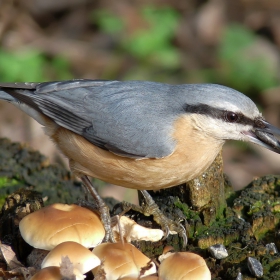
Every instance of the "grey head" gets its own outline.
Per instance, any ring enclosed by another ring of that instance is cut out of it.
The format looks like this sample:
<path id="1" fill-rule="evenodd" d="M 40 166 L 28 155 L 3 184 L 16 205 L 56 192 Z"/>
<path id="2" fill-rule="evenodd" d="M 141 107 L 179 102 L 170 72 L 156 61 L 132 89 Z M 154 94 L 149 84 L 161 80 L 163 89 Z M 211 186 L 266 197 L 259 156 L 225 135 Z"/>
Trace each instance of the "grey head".
<path id="1" fill-rule="evenodd" d="M 185 111 L 191 114 L 195 128 L 202 131 L 210 136 L 220 140 L 225 140 L 229 139 L 247 141 L 260 145 L 275 152 L 280 153 L 280 143 L 273 134 L 280 135 L 280 129 L 277 128 L 265 121 L 254 102 L 250 98 L 239 92 L 230 88 L 224 86 L 212 84 L 195 84 L 184 86 L 185 85 L 177 86 L 182 91 L 187 90 L 188 100 L 185 104 Z"/>

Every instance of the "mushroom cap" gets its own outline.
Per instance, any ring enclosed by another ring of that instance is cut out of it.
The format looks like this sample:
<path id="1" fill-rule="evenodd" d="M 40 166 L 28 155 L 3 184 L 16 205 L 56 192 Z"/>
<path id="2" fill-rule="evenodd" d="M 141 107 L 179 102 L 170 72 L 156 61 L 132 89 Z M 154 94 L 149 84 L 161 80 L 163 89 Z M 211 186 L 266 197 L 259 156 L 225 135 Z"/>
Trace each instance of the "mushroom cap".
<path id="1" fill-rule="evenodd" d="M 60 268 L 55 266 L 51 266 L 42 269 L 35 274 L 29 279 L 32 280 L 62 280 L 63 278 L 60 272 Z M 76 280 L 83 280 L 85 277 L 79 272 L 74 270 L 74 275 L 76 276 Z"/>
<path id="2" fill-rule="evenodd" d="M 71 262 L 75 268 L 83 274 L 89 271 L 100 264 L 100 259 L 88 249 L 78 243 L 69 241 L 71 242 L 64 242 L 60 244 L 50 251 L 41 264 L 41 268 L 52 266 L 60 266 L 62 261 L 62 257 L 68 256 Z"/>
<path id="3" fill-rule="evenodd" d="M 128 243 L 104 243 L 99 245 L 93 249 L 93 253 L 100 258 L 103 262 L 102 268 L 106 274 L 106 280 L 115 280 L 125 276 L 136 277 L 140 275 L 141 268 L 146 268 L 144 275 L 152 274 L 156 272 L 156 268 L 154 263 L 149 261 L 151 260 L 141 252 L 134 246 Z M 98 271 L 98 267 L 93 270 L 93 274 L 96 275 Z"/>
<path id="4" fill-rule="evenodd" d="M 186 252 L 178 252 L 174 253 L 170 253 L 167 258 L 163 259 L 159 267 L 158 272 L 159 278 L 163 280 L 172 280 L 176 279 L 177 280 L 211 280 L 211 274 L 209 269 L 206 264 L 205 260 L 197 254 Z"/>
<path id="5" fill-rule="evenodd" d="M 141 277 L 140 279 L 143 280 L 159 280 L 158 276 L 153 275 L 149 275 L 147 276 Z M 124 278 L 119 278 L 119 280 L 139 280 L 139 278 L 140 277 L 122 277 Z"/>
<path id="6" fill-rule="evenodd" d="M 61 280 L 62 278 L 59 267 L 55 266 L 51 266 L 43 269 L 39 271 L 35 274 L 32 276 L 30 280 Z"/>
<path id="7" fill-rule="evenodd" d="M 88 248 L 93 247 L 102 242 L 105 235 L 105 231 L 98 215 L 88 209 L 74 204 L 70 205 L 57 203 L 43 208 L 26 216 L 20 221 L 19 226 L 20 231 L 23 238 L 27 243 L 36 248 L 50 250 L 60 243 L 67 241 L 72 241 L 77 242 Z"/>

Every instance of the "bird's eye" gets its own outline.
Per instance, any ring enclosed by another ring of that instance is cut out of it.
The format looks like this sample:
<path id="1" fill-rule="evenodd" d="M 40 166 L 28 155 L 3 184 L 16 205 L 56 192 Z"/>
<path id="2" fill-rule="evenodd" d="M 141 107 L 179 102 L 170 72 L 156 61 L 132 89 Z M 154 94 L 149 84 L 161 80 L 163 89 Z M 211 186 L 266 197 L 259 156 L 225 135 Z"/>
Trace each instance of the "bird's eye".
<path id="1" fill-rule="evenodd" d="M 238 114 L 237 114 L 233 112 L 227 112 L 226 111 L 225 116 L 226 121 L 233 123 L 233 122 L 237 122 L 239 118 Z"/>

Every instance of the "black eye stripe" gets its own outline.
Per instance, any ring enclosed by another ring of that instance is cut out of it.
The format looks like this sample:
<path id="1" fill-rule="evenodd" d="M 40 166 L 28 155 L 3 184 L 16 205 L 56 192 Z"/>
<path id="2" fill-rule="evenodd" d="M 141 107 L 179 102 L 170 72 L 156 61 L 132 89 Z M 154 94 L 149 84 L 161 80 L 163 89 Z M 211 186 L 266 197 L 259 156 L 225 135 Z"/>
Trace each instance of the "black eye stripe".
<path id="1" fill-rule="evenodd" d="M 224 121 L 226 121 L 230 123 L 239 123 L 245 125 L 250 125 L 254 126 L 255 125 L 255 121 L 245 116 L 241 113 L 231 112 L 226 110 L 218 109 L 208 105 L 202 104 L 200 104 L 192 105 L 187 104 L 183 107 L 185 112 L 198 114 L 211 116 L 213 118 L 220 119 Z M 231 116 L 234 120 L 237 117 L 233 117 L 232 114 L 234 114 L 238 117 L 235 121 L 231 121 L 227 118 Z"/>

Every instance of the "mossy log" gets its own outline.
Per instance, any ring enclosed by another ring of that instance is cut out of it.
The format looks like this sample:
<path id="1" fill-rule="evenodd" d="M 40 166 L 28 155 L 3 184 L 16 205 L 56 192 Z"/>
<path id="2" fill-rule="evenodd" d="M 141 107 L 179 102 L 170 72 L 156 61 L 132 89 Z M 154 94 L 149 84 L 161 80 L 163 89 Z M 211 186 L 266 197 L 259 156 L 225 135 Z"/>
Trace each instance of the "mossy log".
<path id="1" fill-rule="evenodd" d="M 262 264 L 264 269 L 264 275 L 261 279 L 280 279 L 280 255 L 267 249 L 265 245 L 269 243 L 275 243 L 280 250 L 280 235 L 279 231 L 280 211 L 280 176 L 267 176 L 256 179 L 243 190 L 234 193 L 222 172 L 222 163 L 220 154 L 214 164 L 200 177 L 187 184 L 153 193 L 153 197 L 166 215 L 173 219 L 182 218 L 187 230 L 189 241 L 186 250 L 197 253 L 205 258 L 212 274 L 212 279 L 236 279 L 238 272 L 242 273 L 244 279 L 256 279 L 251 275 L 247 265 L 247 260 L 249 256 L 257 258 Z M 66 169 L 48 164 L 46 158 L 39 153 L 31 150 L 20 144 L 12 143 L 6 139 L 0 139 L 0 192 L 4 206 L 0 214 L 0 236 L 1 242 L 8 243 L 15 251 L 22 263 L 31 249 L 19 238 L 18 223 L 23 216 L 43 206 L 43 198 L 47 198 L 49 203 L 59 202 L 68 203 L 76 202 L 79 197 L 83 198 L 80 183 L 74 180 Z M 182 250 L 182 240 L 176 235 L 170 235 L 167 240 L 153 243 L 149 242 L 140 242 L 136 244 L 148 257 L 155 258 L 161 254 L 165 245 L 172 245 L 178 251 Z M 208 248 L 215 244 L 224 244 L 228 250 L 229 256 L 221 260 L 214 259 L 210 254 Z M 153 227 L 158 226 L 150 218 L 131 211 L 130 214 L 140 223 Z"/>

